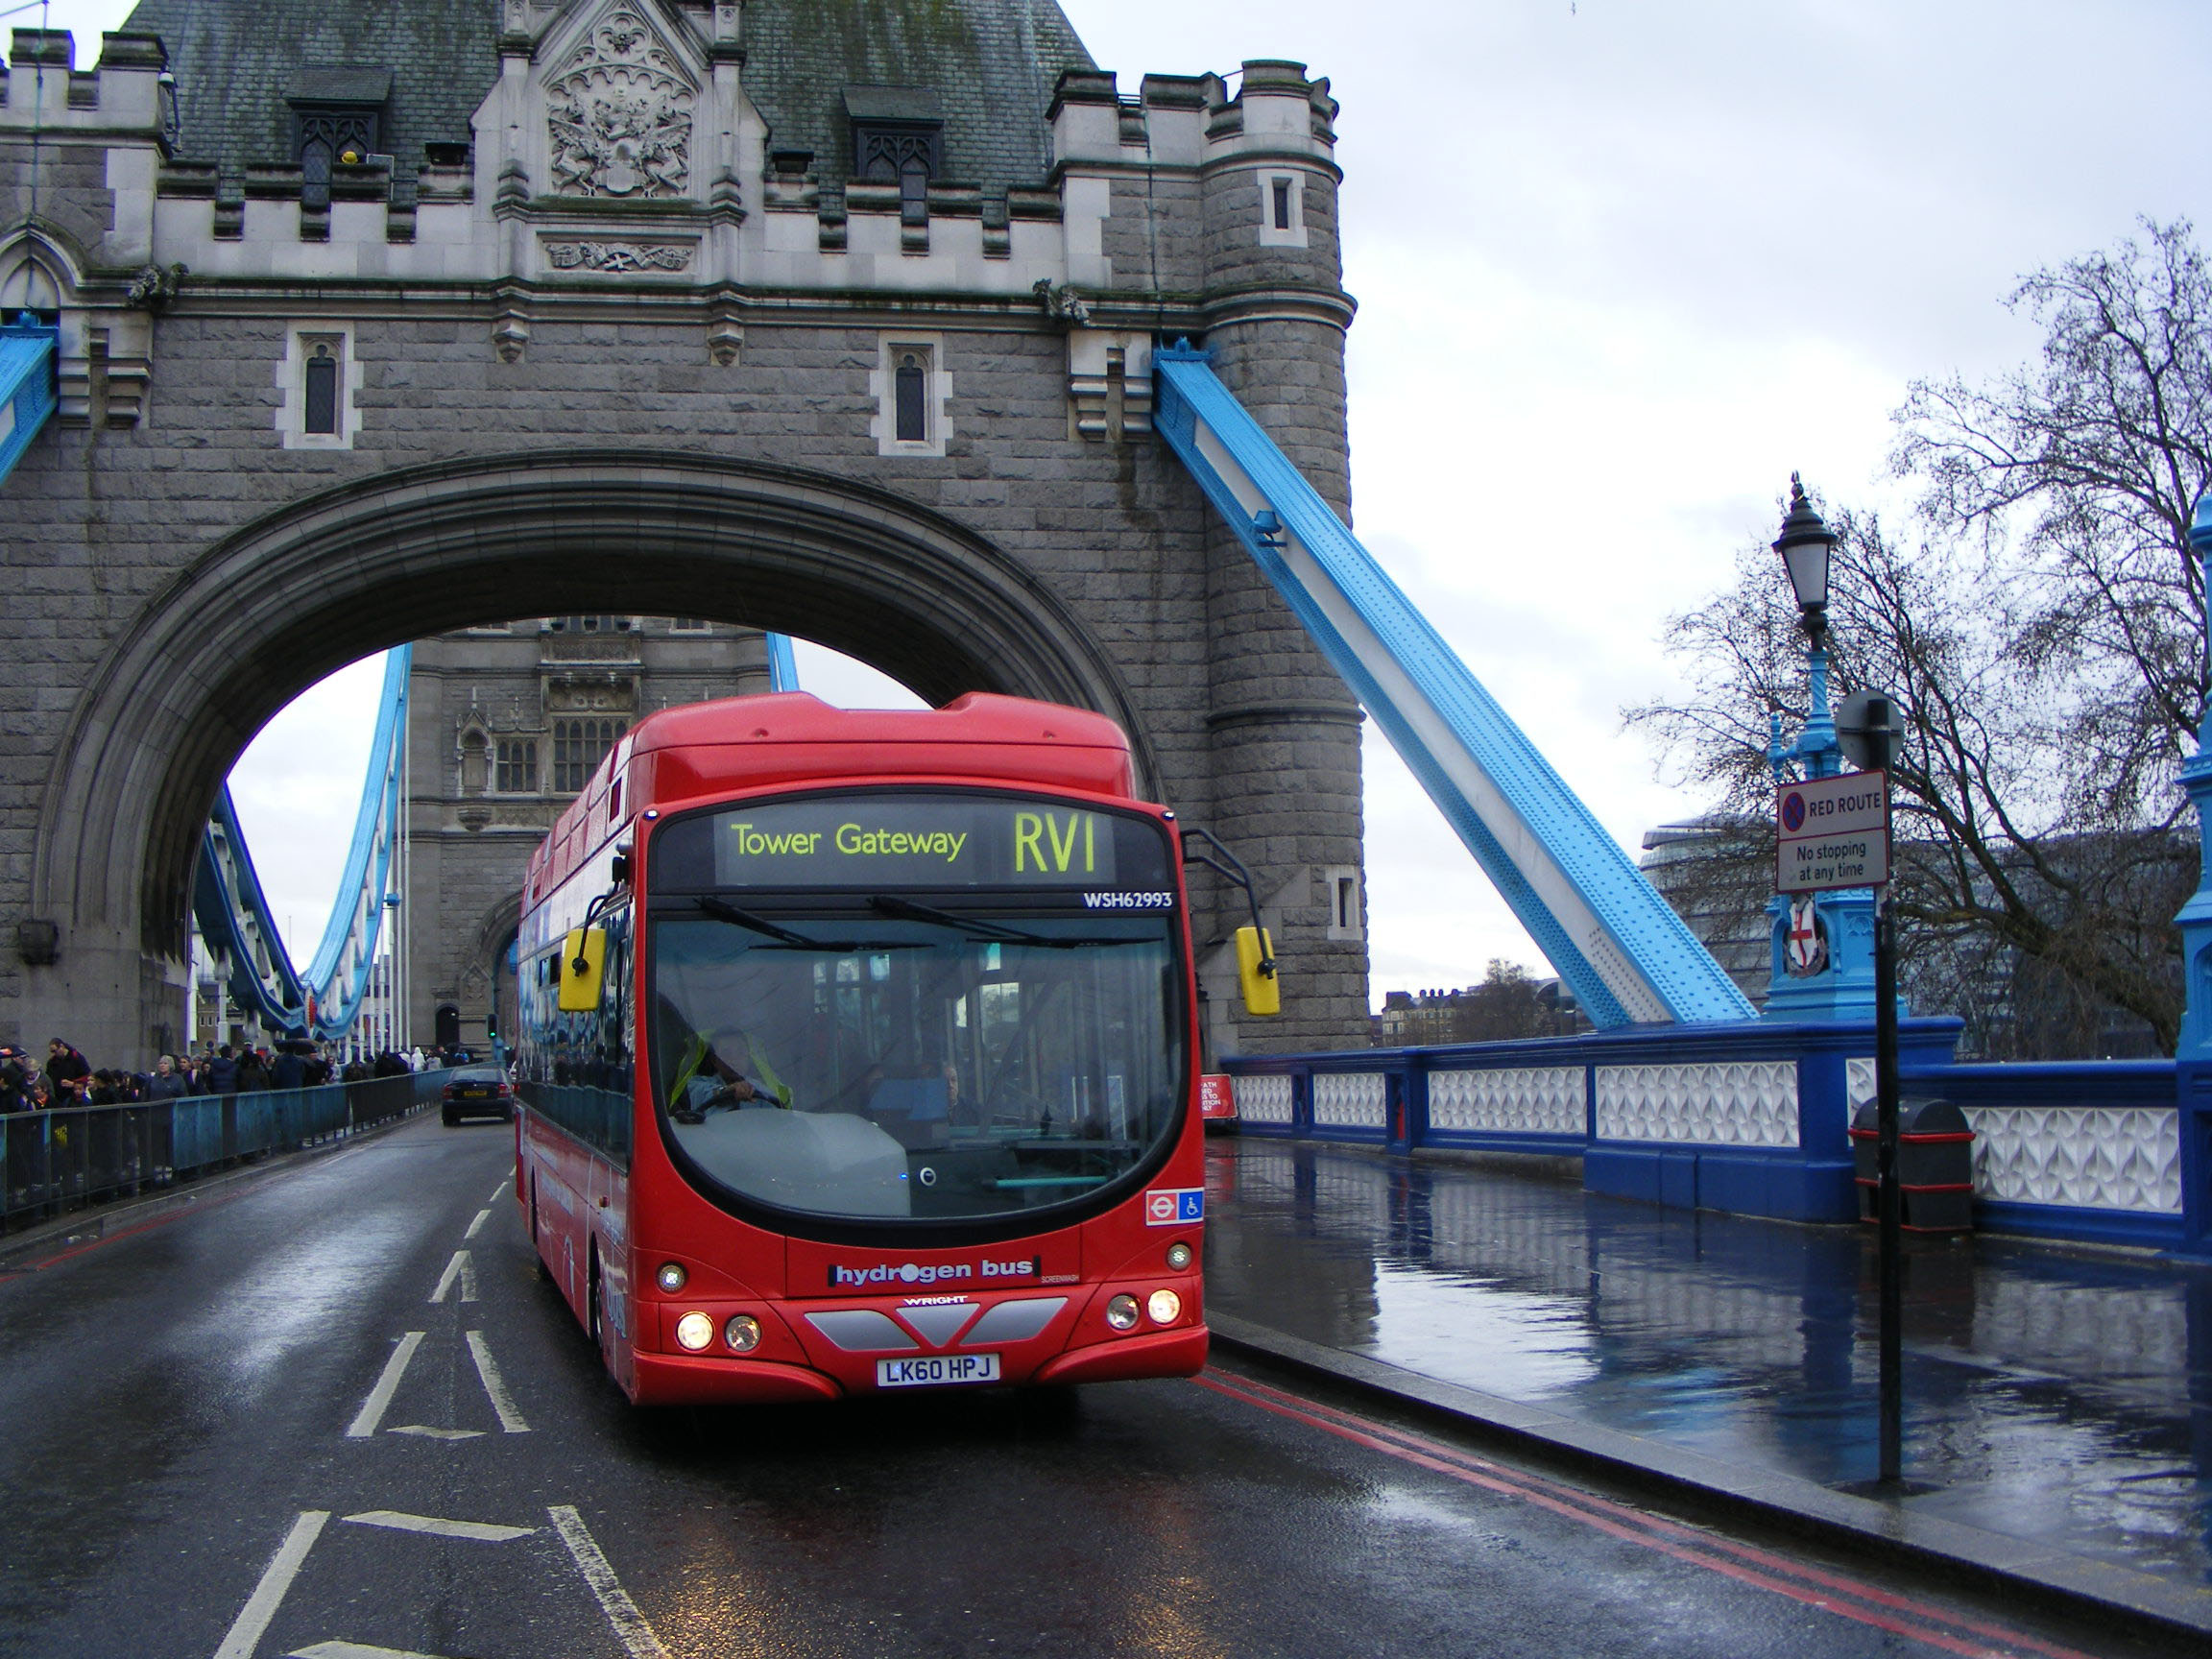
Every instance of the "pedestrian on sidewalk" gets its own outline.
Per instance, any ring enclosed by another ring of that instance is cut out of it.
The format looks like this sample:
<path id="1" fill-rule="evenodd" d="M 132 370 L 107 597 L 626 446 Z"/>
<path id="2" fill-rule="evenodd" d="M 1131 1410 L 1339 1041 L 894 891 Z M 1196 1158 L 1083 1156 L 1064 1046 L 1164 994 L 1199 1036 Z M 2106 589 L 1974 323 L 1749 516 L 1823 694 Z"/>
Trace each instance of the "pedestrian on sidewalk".
<path id="1" fill-rule="evenodd" d="M 92 1070 L 83 1054 L 63 1039 L 57 1037 L 50 1040 L 49 1056 L 43 1073 L 58 1103 L 80 1104 Z"/>

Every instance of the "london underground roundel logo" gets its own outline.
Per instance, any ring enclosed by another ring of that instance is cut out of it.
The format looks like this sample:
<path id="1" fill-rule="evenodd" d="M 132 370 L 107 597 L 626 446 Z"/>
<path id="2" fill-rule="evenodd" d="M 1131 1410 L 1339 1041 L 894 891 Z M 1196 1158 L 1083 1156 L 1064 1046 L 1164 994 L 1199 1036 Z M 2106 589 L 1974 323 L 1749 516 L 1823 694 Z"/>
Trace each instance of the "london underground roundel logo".
<path id="1" fill-rule="evenodd" d="M 1170 1191 L 1155 1191 L 1148 1196 L 1148 1207 L 1151 1214 L 1155 1219 L 1169 1223 L 1176 1217 L 1177 1206 L 1175 1194 Z"/>
<path id="2" fill-rule="evenodd" d="M 1784 797 L 1781 815 L 1783 824 L 1787 830 L 1794 832 L 1802 828 L 1806 815 L 1802 795 L 1792 790 Z"/>

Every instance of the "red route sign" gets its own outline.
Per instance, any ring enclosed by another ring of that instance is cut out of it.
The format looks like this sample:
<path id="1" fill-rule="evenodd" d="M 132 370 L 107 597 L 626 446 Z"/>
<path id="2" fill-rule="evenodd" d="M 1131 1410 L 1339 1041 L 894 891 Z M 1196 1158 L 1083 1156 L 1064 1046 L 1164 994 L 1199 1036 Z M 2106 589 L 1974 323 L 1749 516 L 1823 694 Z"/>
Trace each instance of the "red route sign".
<path id="1" fill-rule="evenodd" d="M 1777 805 L 1777 891 L 1796 893 L 1884 885 L 1888 879 L 1888 803 L 1886 772 L 1860 772 L 1781 785 Z"/>

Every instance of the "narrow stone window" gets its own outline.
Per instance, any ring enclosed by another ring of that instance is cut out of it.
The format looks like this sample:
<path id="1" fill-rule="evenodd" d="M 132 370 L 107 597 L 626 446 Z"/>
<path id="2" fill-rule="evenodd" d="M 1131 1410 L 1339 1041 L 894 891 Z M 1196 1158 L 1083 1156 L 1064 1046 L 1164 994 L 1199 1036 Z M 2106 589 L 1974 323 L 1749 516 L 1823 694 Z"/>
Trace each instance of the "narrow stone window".
<path id="1" fill-rule="evenodd" d="M 884 456 L 944 456 L 952 428 L 949 399 L 952 387 L 946 372 L 943 336 L 886 333 L 878 338 L 878 366 L 869 374 L 869 391 L 877 409 L 868 429 Z"/>
<path id="2" fill-rule="evenodd" d="M 469 733 L 463 736 L 460 747 L 460 784 L 462 794 L 471 796 L 484 794 L 486 784 L 487 741 L 480 733 Z"/>
<path id="3" fill-rule="evenodd" d="M 899 352 L 895 375 L 896 439 L 902 443 L 925 443 L 928 441 L 926 394 L 927 365 L 926 353 L 909 348 Z"/>
<path id="4" fill-rule="evenodd" d="M 304 368 L 304 431 L 311 436 L 339 436 L 339 359 L 332 342 L 319 340 L 312 344 Z"/>
<path id="5" fill-rule="evenodd" d="M 927 200 L 928 170 L 920 159 L 909 158 L 900 171 L 902 226 L 926 226 L 928 222 Z"/>
<path id="6" fill-rule="evenodd" d="M 1297 172 L 1262 172 L 1256 175 L 1260 215 L 1257 230 L 1259 242 L 1263 246 L 1307 248 L 1308 244 L 1306 180 Z"/>
<path id="7" fill-rule="evenodd" d="M 284 448 L 352 448 L 362 421 L 355 401 L 360 386 L 360 368 L 353 355 L 353 330 L 349 325 L 323 324 L 287 332 L 285 353 L 274 367 L 275 382 L 282 395 L 274 419 Z"/>
<path id="8" fill-rule="evenodd" d="M 1333 940 L 1357 941 L 1364 937 L 1364 924 L 1360 874 L 1358 866 L 1336 866 L 1324 869 L 1323 877 L 1329 911 L 1328 937 Z"/>

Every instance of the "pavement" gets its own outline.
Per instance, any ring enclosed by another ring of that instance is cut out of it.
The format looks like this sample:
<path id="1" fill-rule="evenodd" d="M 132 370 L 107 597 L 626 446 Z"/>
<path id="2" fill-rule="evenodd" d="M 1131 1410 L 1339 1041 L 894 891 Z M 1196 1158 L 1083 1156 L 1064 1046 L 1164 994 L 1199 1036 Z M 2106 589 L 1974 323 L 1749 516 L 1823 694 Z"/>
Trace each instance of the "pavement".
<path id="1" fill-rule="evenodd" d="M 1857 1231 L 1673 1212 L 1583 1193 L 1571 1166 L 1415 1157 L 1250 1138 L 1214 1141 L 1209 1155 L 1209 1315 L 1218 1353 L 1275 1365 L 1370 1404 L 1388 1403 L 1539 1467 L 1594 1479 L 1727 1527 L 1751 1526 L 2142 1636 L 2212 1637 L 2212 1270 L 2140 1251 L 2063 1247 L 1988 1237 L 1916 1240 L 1908 1265 L 1906 1497 L 1860 1496 L 1874 1472 L 1872 1240 Z"/>

